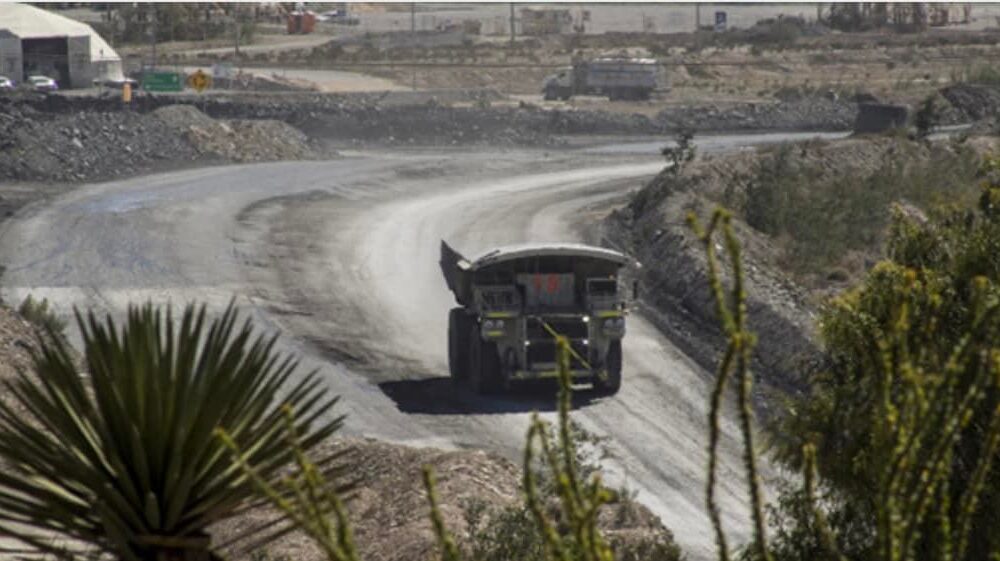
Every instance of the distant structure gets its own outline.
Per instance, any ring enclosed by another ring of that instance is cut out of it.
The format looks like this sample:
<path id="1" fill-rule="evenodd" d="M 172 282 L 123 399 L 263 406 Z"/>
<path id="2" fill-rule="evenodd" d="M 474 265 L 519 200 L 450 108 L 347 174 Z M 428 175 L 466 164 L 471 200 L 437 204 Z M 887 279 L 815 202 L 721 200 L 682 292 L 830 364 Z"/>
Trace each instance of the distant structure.
<path id="1" fill-rule="evenodd" d="M 123 80 L 122 60 L 109 44 L 88 25 L 33 6 L 12 3 L 0 4 L 0 74 L 19 82 L 31 75 L 40 74 L 56 79 L 61 87 L 89 87 L 94 79 L 107 80 Z"/>
<path id="2" fill-rule="evenodd" d="M 567 34 L 573 31 L 574 21 L 569 9 L 543 9 L 523 8 L 520 12 L 520 31 L 523 36 L 536 36 L 562 34 Z"/>
<path id="3" fill-rule="evenodd" d="M 817 16 L 820 21 L 836 29 L 844 31 L 860 31 L 890 27 L 902 31 L 920 31 L 932 26 L 936 27 L 968 23 L 971 19 L 972 3 L 933 3 L 911 2 L 882 3 L 878 2 L 840 2 L 829 4 L 817 4 Z"/>

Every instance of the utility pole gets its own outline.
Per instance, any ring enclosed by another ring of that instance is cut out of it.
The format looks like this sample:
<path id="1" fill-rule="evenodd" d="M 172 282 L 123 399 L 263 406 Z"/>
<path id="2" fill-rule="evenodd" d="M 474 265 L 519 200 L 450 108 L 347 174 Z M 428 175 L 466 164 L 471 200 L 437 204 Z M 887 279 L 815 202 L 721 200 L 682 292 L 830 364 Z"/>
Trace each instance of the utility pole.
<path id="1" fill-rule="evenodd" d="M 510 41 L 512 46 L 515 42 L 516 37 L 515 20 L 515 13 L 514 4 L 512 1 L 510 4 Z"/>
<path id="2" fill-rule="evenodd" d="M 239 64 L 240 58 L 240 35 L 241 31 L 240 10 L 240 4 L 236 4 L 234 7 L 233 17 L 234 25 L 234 58 L 238 65 Z"/>
<path id="3" fill-rule="evenodd" d="M 415 2 L 411 2 L 411 38 L 414 48 L 417 44 L 416 37 L 415 12 Z M 414 92 L 416 89 L 416 70 L 415 61 L 411 61 L 411 88 Z"/>
<path id="4" fill-rule="evenodd" d="M 152 62 L 153 69 L 155 70 L 157 66 L 157 54 L 156 50 L 157 36 L 157 22 L 156 3 L 151 3 L 147 5 L 150 7 L 151 21 L 151 28 Z"/>
<path id="5" fill-rule="evenodd" d="M 700 15 L 700 3 L 696 3 L 695 6 L 696 15 L 695 20 L 696 18 L 696 23 L 695 32 L 700 31 L 701 27 L 700 20 L 701 22 Z"/>

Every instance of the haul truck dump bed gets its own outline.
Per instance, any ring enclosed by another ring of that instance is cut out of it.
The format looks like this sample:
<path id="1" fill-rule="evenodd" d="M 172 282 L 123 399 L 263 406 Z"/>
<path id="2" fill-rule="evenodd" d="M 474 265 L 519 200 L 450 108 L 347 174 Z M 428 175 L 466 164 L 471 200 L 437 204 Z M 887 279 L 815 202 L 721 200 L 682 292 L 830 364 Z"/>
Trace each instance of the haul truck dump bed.
<path id="1" fill-rule="evenodd" d="M 613 395 L 621 386 L 622 358 L 621 340 L 625 333 L 626 304 L 619 288 L 619 270 L 630 262 L 628 257 L 616 251 L 578 244 L 534 244 L 499 248 L 469 260 L 442 241 L 440 264 L 447 284 L 458 304 L 449 314 L 449 365 L 452 378 L 483 394 L 502 391 L 517 381 L 557 377 L 555 334 L 566 336 L 572 349 L 571 370 L 575 381 L 592 383 L 596 390 Z"/>

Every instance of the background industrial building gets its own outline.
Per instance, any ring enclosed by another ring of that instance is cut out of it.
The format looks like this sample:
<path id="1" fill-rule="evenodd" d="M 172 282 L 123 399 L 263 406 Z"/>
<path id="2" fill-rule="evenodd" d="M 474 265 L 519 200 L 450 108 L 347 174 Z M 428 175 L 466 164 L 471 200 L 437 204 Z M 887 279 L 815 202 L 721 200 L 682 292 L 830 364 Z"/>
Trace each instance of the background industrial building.
<path id="1" fill-rule="evenodd" d="M 89 87 L 95 79 L 107 80 L 123 78 L 122 60 L 109 44 L 88 25 L 33 6 L 12 3 L 0 4 L 0 74 L 19 82 L 31 75 L 40 74 L 55 78 L 61 87 Z"/>

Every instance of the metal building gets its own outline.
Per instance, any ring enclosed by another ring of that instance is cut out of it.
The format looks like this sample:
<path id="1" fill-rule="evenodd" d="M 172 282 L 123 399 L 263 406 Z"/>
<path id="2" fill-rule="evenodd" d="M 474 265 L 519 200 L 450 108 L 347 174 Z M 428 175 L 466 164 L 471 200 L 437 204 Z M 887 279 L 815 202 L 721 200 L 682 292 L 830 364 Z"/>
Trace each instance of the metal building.
<path id="1" fill-rule="evenodd" d="M 33 6 L 11 3 L 0 3 L 0 74 L 21 83 L 29 75 L 40 74 L 55 78 L 61 87 L 89 87 L 94 79 L 123 79 L 122 60 L 109 44 L 88 25 Z"/>

